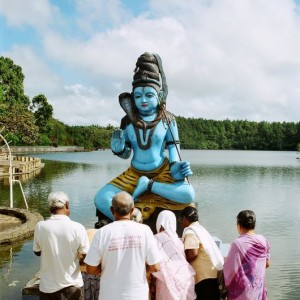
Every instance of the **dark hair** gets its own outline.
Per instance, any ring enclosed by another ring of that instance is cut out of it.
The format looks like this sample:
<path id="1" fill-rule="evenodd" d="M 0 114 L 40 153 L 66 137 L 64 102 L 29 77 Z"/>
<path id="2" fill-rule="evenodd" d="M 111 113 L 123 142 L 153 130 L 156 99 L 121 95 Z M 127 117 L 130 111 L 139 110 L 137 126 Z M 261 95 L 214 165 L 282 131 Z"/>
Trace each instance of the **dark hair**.
<path id="1" fill-rule="evenodd" d="M 241 226 L 246 229 L 254 229 L 255 227 L 256 221 L 256 217 L 254 212 L 250 210 L 244 210 L 240 212 L 239 213 L 237 216 L 237 223 Z"/>
<path id="2" fill-rule="evenodd" d="M 181 217 L 185 217 L 189 222 L 193 222 L 198 221 L 198 212 L 196 208 L 194 207 L 188 206 L 184 208 L 181 212 Z"/>

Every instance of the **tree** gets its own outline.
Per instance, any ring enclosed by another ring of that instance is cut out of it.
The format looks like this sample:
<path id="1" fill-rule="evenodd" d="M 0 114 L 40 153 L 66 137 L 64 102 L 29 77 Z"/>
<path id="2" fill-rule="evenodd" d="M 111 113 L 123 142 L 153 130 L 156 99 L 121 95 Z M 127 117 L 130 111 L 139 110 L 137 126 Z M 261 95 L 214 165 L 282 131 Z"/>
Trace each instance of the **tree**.
<path id="1" fill-rule="evenodd" d="M 22 104 L 26 107 L 28 107 L 30 103 L 29 97 L 24 94 L 24 76 L 22 72 L 22 68 L 19 66 L 14 64 L 13 60 L 9 58 L 4 58 L 3 55 L 0 59 L 0 83 L 3 96 L 2 97 L 4 102 L 10 106 L 16 103 Z"/>
<path id="2" fill-rule="evenodd" d="M 42 94 L 36 96 L 32 99 L 32 103 L 30 107 L 34 114 L 35 120 L 35 124 L 39 127 L 39 131 L 40 133 L 44 133 L 49 132 L 50 129 L 49 122 L 52 117 L 53 113 L 53 109 L 52 105 L 48 103 L 47 98 Z"/>
<path id="3" fill-rule="evenodd" d="M 38 138 L 38 128 L 35 124 L 34 114 L 28 109 L 30 102 L 28 97 L 24 93 L 24 89 L 23 85 L 24 77 L 21 67 L 14 64 L 14 62 L 9 58 L 0 57 L 0 126 L 6 128 L 10 138 L 14 145 L 27 144 L 34 144 Z"/>
<path id="4" fill-rule="evenodd" d="M 21 106 L 17 104 L 12 104 L 9 110 L 2 104 L 0 107 L 0 126 L 6 129 L 5 133 L 9 135 L 9 140 L 11 140 L 13 145 L 18 145 L 22 144 L 31 145 L 35 144 L 38 139 L 38 127 L 34 123 L 34 116 L 30 111 L 26 110 Z"/>
<path id="5" fill-rule="evenodd" d="M 51 132 L 49 135 L 53 146 L 59 146 L 66 145 L 66 141 L 68 136 L 67 131 L 67 126 L 62 122 L 58 120 L 51 118 L 50 123 L 51 128 Z"/>

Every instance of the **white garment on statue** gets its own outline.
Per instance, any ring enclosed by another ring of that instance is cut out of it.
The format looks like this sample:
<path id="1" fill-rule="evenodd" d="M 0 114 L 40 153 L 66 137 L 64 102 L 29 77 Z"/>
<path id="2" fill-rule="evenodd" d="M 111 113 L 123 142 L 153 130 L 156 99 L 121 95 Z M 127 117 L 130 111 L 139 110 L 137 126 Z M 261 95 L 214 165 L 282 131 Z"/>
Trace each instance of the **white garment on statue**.
<path id="1" fill-rule="evenodd" d="M 224 259 L 220 251 L 212 237 L 206 229 L 197 221 L 198 222 L 194 222 L 184 229 L 182 238 L 184 241 L 184 236 L 188 234 L 193 234 L 197 236 L 197 237 L 200 241 L 205 251 L 208 255 L 210 258 L 213 265 L 217 270 L 221 270 L 223 269 Z"/>
<path id="2" fill-rule="evenodd" d="M 92 266 L 97 266 L 101 263 L 101 270 L 100 291 L 99 300 L 121 300 L 125 299 L 136 300 L 148 300 L 149 287 L 146 277 L 146 270 L 145 263 L 152 265 L 159 263 L 160 259 L 160 255 L 152 232 L 147 225 L 137 223 L 133 221 L 116 221 L 101 228 L 97 231 L 94 237 L 89 251 L 85 259 L 85 263 Z"/>
<path id="3" fill-rule="evenodd" d="M 72 221 L 67 215 L 52 215 L 47 221 L 41 221 L 36 224 L 34 235 L 33 249 L 36 253 L 41 251 L 40 277 L 41 276 L 39 289 L 45 293 L 52 293 L 60 290 L 65 287 L 72 286 L 83 287 L 83 282 L 80 270 L 78 255 L 79 253 L 86 254 L 89 248 L 89 243 L 87 234 L 85 228 L 79 223 Z"/>

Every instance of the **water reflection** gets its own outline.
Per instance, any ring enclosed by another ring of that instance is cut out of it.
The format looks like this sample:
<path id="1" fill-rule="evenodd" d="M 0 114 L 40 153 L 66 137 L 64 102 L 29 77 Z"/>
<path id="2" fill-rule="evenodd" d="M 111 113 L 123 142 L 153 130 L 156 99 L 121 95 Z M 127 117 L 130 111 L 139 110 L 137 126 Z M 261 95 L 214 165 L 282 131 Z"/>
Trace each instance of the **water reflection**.
<path id="1" fill-rule="evenodd" d="M 9 276 L 11 272 L 12 268 L 12 267 L 13 247 L 10 245 L 6 245 L 8 246 L 0 246 L 0 258 L 1 258 L 0 263 L 1 271 L 4 273 L 0 276 L 5 278 Z"/>
<path id="2" fill-rule="evenodd" d="M 257 216 L 257 232 L 261 233 L 267 237 L 271 245 L 271 266 L 267 271 L 267 285 L 269 293 L 269 299 L 275 300 L 298 299 L 300 276 L 300 241 L 298 231 L 298 225 L 300 217 L 300 205 L 298 200 L 300 192 L 300 165 L 291 152 L 218 151 L 188 151 L 182 153 L 183 158 L 191 161 L 194 175 L 189 178 L 196 191 L 197 198 L 201 221 L 206 228 L 214 235 L 218 236 L 225 242 L 231 242 L 237 236 L 236 227 L 236 216 L 239 211 L 245 209 L 253 209 Z M 45 154 L 41 155 L 45 166 L 38 176 L 27 181 L 23 185 L 29 207 L 39 212 L 45 217 L 49 216 L 47 205 L 47 197 L 50 192 L 56 190 L 65 190 L 71 198 L 71 218 L 91 228 L 96 220 L 93 198 L 97 191 L 110 180 L 125 170 L 129 166 L 129 161 L 117 159 L 108 150 L 88 153 L 67 153 Z M 32 252 L 32 240 L 12 249 L 13 255 L 10 268 L 10 251 L 0 251 L 1 266 L 0 299 L 6 299 L 18 298 L 22 287 L 38 269 L 39 261 Z M 9 194 L 8 187 L 0 183 L 1 205 L 9 205 Z M 23 207 L 21 192 L 15 189 L 16 206 Z M 16 286 L 8 286 L 15 281 Z M 9 269 L 9 275 L 3 278 Z"/>

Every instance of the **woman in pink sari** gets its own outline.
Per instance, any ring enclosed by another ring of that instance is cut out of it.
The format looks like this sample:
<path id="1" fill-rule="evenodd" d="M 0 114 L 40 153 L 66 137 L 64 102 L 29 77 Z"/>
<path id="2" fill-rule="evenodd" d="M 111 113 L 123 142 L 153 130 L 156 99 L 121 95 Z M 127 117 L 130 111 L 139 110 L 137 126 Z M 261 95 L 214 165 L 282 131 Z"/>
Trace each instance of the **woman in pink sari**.
<path id="1" fill-rule="evenodd" d="M 179 238 L 176 232 L 176 218 L 174 213 L 168 210 L 163 210 L 158 216 L 156 224 L 157 233 L 155 237 L 159 247 L 162 257 L 160 264 L 160 271 L 152 274 L 156 277 L 156 293 L 155 300 L 192 300 L 196 298 L 194 290 L 194 271 L 187 261 L 185 256 L 183 243 Z"/>
<path id="2" fill-rule="evenodd" d="M 270 253 L 269 255 L 270 246 L 265 237 L 254 232 L 256 220 L 254 212 L 250 210 L 244 210 L 239 213 L 237 217 L 237 230 L 240 235 L 232 244 L 227 257 L 225 261 L 223 269 L 225 282 L 228 292 L 228 300 L 250 300 L 254 299 L 259 300 L 267 300 L 267 293 L 265 281 L 265 269 L 270 265 Z"/>

